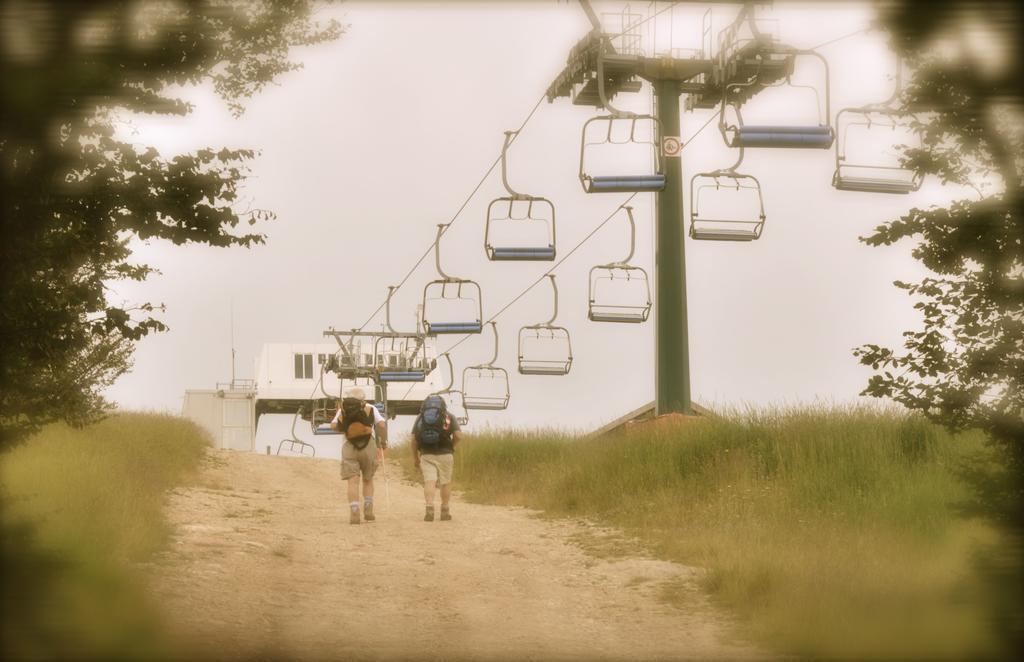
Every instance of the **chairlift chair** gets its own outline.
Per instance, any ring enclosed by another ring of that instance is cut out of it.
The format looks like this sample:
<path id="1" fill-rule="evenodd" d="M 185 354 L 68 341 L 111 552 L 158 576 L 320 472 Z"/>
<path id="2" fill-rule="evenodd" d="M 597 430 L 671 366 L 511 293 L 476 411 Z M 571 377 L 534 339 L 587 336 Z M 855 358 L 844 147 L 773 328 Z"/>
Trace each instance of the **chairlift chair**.
<path id="1" fill-rule="evenodd" d="M 727 82 L 722 85 L 723 96 L 720 109 L 719 128 L 727 145 L 731 147 L 768 148 L 806 148 L 829 149 L 833 144 L 835 133 L 830 123 L 829 70 L 827 60 L 816 51 L 787 48 L 778 52 L 793 57 L 806 55 L 818 58 L 824 67 L 824 82 L 825 111 L 822 117 L 819 91 L 815 86 L 794 84 L 790 73 L 784 80 L 790 87 L 811 89 L 814 94 L 819 116 L 819 125 L 754 125 L 744 124 L 739 101 L 745 87 L 760 85 L 756 75 L 753 79 L 743 83 Z M 736 117 L 736 123 L 726 122 L 726 107 L 733 107 Z M 777 86 L 773 83 L 764 87 Z M 735 99 L 730 100 L 730 92 Z"/>
<path id="2" fill-rule="evenodd" d="M 631 206 L 624 206 L 630 225 L 630 249 L 628 255 L 621 261 L 592 267 L 589 274 L 588 293 L 588 318 L 593 322 L 641 323 L 647 321 L 652 305 L 648 275 L 643 268 L 629 264 L 635 249 L 635 223 Z"/>
<path id="3" fill-rule="evenodd" d="M 293 418 L 291 430 L 291 437 L 280 440 L 276 454 L 279 455 L 287 443 L 287 449 L 291 452 L 296 452 L 302 455 L 307 455 L 306 450 L 310 450 L 309 457 L 315 457 L 316 453 L 315 446 L 299 439 L 295 430 L 297 421 L 306 409 L 306 405 L 299 407 Z M 312 425 L 314 410 L 310 409 L 310 420 Z M 314 434 L 317 434 L 315 424 L 314 426 Z"/>
<path id="4" fill-rule="evenodd" d="M 426 356 L 425 337 L 420 334 L 401 334 L 397 336 L 381 336 L 375 342 L 374 354 L 378 381 L 386 383 L 393 382 L 421 382 L 425 381 L 429 366 Z"/>
<path id="5" fill-rule="evenodd" d="M 620 110 L 611 105 L 605 93 L 604 48 L 599 46 L 597 58 L 597 85 L 600 103 L 610 114 L 590 118 L 583 126 L 581 142 L 579 178 L 586 193 L 614 192 L 655 192 L 663 190 L 666 183 L 660 147 L 661 124 L 659 119 L 649 114 L 638 114 Z M 587 153 L 589 147 L 592 154 L 599 145 L 647 145 L 653 153 L 655 162 L 654 172 L 613 175 L 588 174 Z M 629 124 L 629 132 L 626 140 L 615 141 L 613 131 L 616 122 Z M 643 140 L 637 136 L 638 123 L 648 123 L 653 127 L 653 134 L 649 140 Z M 597 135 L 603 134 L 603 139 L 592 142 L 587 141 L 587 130 L 592 124 L 596 127 L 608 127 Z M 608 36 L 603 34 L 603 40 L 607 41 Z"/>
<path id="6" fill-rule="evenodd" d="M 504 369 L 493 365 L 497 359 L 499 345 L 496 324 L 492 320 L 491 324 L 494 335 L 494 352 L 491 360 L 486 363 L 464 368 L 462 376 L 462 394 L 463 404 L 466 410 L 503 410 L 507 408 L 510 400 L 510 394 L 508 372 Z"/>
<path id="7" fill-rule="evenodd" d="M 444 272 L 441 266 L 439 245 L 442 236 L 449 224 L 439 224 L 435 244 L 435 257 L 436 267 L 441 278 L 430 282 L 424 287 L 422 315 L 426 334 L 480 333 L 482 329 L 482 296 L 480 286 L 474 281 L 450 276 Z"/>
<path id="8" fill-rule="evenodd" d="M 832 184 L 837 190 L 863 192 L 897 194 L 907 194 L 920 188 L 923 179 L 919 173 L 891 163 L 885 163 L 880 160 L 873 162 L 851 162 L 847 157 L 851 131 L 862 127 L 868 133 L 888 130 L 894 132 L 902 124 L 899 113 L 893 106 L 901 90 L 902 68 L 898 61 L 896 86 L 889 99 L 879 104 L 841 109 L 837 114 L 835 122 L 838 135 L 836 142 L 836 168 L 833 175 Z"/>
<path id="9" fill-rule="evenodd" d="M 449 378 L 447 386 L 432 395 L 442 396 L 446 401 L 448 412 L 453 415 L 460 426 L 465 426 L 469 423 L 468 409 L 465 405 L 465 401 L 464 394 L 460 391 L 453 388 L 454 384 L 454 371 L 452 362 L 449 354 L 445 352 L 440 355 L 447 361 Z M 453 406 L 454 402 L 453 394 L 457 394 L 461 396 L 463 401 L 462 406 L 463 411 L 461 415 L 456 414 Z"/>
<path id="10" fill-rule="evenodd" d="M 369 389 L 370 395 L 365 399 L 385 416 L 387 412 L 385 390 L 381 384 L 375 382 L 372 377 L 343 377 L 339 378 L 340 386 L 338 395 L 330 395 L 323 387 L 323 372 L 328 366 L 324 366 L 317 386 L 320 392 L 320 397 L 311 398 L 309 406 L 309 421 L 312 433 L 316 435 L 336 435 L 342 433 L 332 429 L 331 423 L 337 412 L 337 403 L 349 389 L 357 387 L 365 391 Z"/>
<path id="11" fill-rule="evenodd" d="M 385 303 L 387 332 L 377 337 L 374 343 L 374 363 L 377 380 L 384 383 L 395 382 L 424 382 L 429 369 L 426 351 L 425 335 L 420 333 L 399 333 L 392 328 L 390 320 L 390 302 L 395 286 L 389 286 L 388 296 Z"/>
<path id="12" fill-rule="evenodd" d="M 330 362 L 326 364 L 321 364 L 319 377 L 314 393 L 309 402 L 308 408 L 300 408 L 300 414 L 308 413 L 308 419 L 311 428 L 311 432 L 315 435 L 335 435 L 341 433 L 331 428 L 331 423 L 337 410 L 334 406 L 338 396 L 333 396 L 325 391 L 323 379 L 324 373 L 329 370 Z M 320 395 L 316 396 L 316 390 L 320 391 Z M 297 439 L 293 433 L 293 438 Z"/>
<path id="13" fill-rule="evenodd" d="M 337 337 L 339 349 L 329 357 L 323 369 L 338 375 L 339 379 L 353 379 L 372 376 L 375 372 L 372 354 L 363 351 L 362 343 L 352 336 L 347 341 Z"/>
<path id="14" fill-rule="evenodd" d="M 546 198 L 518 193 L 511 188 L 507 179 L 507 152 L 513 138 L 518 132 L 506 131 L 501 157 L 502 182 L 509 195 L 492 200 L 487 209 L 484 238 L 484 246 L 488 259 L 495 261 L 550 261 L 555 259 L 555 212 L 553 204 Z"/>
<path id="15" fill-rule="evenodd" d="M 742 147 L 737 162 L 728 168 L 696 174 L 690 180 L 690 221 L 689 236 L 695 240 L 736 241 L 751 241 L 760 238 L 766 218 L 760 184 L 755 176 L 739 173 L 735 170 L 744 159 Z M 756 193 L 757 203 L 756 215 L 741 217 L 704 217 L 699 213 L 701 193 L 710 189 L 717 191 L 733 189 L 737 194 L 747 194 Z"/>
<path id="16" fill-rule="evenodd" d="M 573 358 L 570 337 L 567 329 L 554 325 L 558 310 L 558 293 L 554 274 L 549 274 L 554 295 L 553 316 L 546 322 L 522 327 L 519 332 L 518 353 L 518 370 L 521 375 L 548 375 L 559 376 L 568 374 L 571 368 Z"/>
<path id="17" fill-rule="evenodd" d="M 310 421 L 311 430 L 314 435 L 335 435 L 340 433 L 332 429 L 330 424 L 336 413 L 335 398 L 319 398 L 311 401 L 312 408 L 311 412 Z"/>

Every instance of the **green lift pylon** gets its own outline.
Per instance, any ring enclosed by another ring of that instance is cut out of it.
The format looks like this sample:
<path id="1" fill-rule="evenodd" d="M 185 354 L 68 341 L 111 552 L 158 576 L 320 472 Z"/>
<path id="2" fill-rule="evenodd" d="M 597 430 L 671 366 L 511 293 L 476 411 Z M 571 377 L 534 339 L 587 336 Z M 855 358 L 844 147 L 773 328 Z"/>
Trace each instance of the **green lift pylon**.
<path id="1" fill-rule="evenodd" d="M 689 353 L 685 256 L 685 246 L 683 234 L 681 158 L 664 158 L 666 185 L 656 196 L 655 259 L 656 303 L 655 308 L 656 339 L 655 396 L 655 411 L 657 415 L 673 412 L 692 414 L 689 371 Z M 663 79 L 654 82 L 657 114 L 666 136 L 680 136 L 679 85 L 677 80 Z"/>
<path id="2" fill-rule="evenodd" d="M 693 413 L 690 392 L 684 242 L 683 236 L 681 163 L 679 156 L 664 158 L 665 188 L 656 194 L 657 216 L 656 229 L 655 285 L 656 362 L 655 371 L 656 413 Z M 680 94 L 686 91 L 704 91 L 705 85 L 687 82 L 703 74 L 709 79 L 713 61 L 705 59 L 650 58 L 638 55 L 606 52 L 602 54 L 606 78 L 605 85 L 608 97 L 622 91 L 637 92 L 640 88 L 636 75 L 653 84 L 657 103 L 656 111 L 664 136 L 676 137 L 680 135 Z M 548 101 L 562 96 L 571 97 L 575 105 L 601 105 L 597 91 L 597 52 L 612 42 L 601 30 L 601 26 L 587 0 L 580 1 L 594 28 L 570 52 L 566 68 L 548 88 Z"/>
<path id="3" fill-rule="evenodd" d="M 610 98 L 619 92 L 636 92 L 642 89 L 637 77 L 652 83 L 656 99 L 656 114 L 662 126 L 663 137 L 680 138 L 680 95 L 689 94 L 688 108 L 713 108 L 723 98 L 723 88 L 742 79 L 747 96 L 751 95 L 785 75 L 786 63 L 765 62 L 764 54 L 771 46 L 770 38 L 759 34 L 731 53 L 727 61 L 703 57 L 683 59 L 614 52 L 611 48 L 612 39 L 621 35 L 604 35 L 599 21 L 588 0 L 579 1 L 594 28 L 570 50 L 566 66 L 547 89 L 548 102 L 560 97 L 569 97 L 575 105 L 601 106 L 597 77 L 597 56 L 601 48 L 605 95 Z M 663 153 L 666 187 L 656 194 L 655 318 L 656 326 L 655 404 L 657 413 L 693 413 L 690 386 L 681 158 Z M 743 5 L 733 25 L 738 25 L 752 10 L 752 2 L 737 3 Z M 631 27 L 624 25 L 624 36 Z"/>

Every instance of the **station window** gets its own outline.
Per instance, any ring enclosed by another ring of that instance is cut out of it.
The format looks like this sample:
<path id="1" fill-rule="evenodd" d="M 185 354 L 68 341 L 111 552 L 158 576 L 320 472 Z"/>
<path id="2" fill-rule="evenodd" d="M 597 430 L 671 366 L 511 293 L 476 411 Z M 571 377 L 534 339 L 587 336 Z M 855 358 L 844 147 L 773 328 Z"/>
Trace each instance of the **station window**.
<path id="1" fill-rule="evenodd" d="M 294 354 L 294 361 L 295 379 L 313 379 L 313 355 L 311 354 Z"/>

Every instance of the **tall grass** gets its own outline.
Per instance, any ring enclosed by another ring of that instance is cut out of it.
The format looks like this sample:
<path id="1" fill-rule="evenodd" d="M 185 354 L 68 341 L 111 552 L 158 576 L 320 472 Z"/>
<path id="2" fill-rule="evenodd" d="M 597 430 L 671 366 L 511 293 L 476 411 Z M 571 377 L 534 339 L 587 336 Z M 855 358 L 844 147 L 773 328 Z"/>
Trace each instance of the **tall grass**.
<path id="1" fill-rule="evenodd" d="M 742 618 L 756 638 L 786 652 L 815 657 L 964 659 L 1004 654 L 991 626 L 987 589 L 974 572 L 973 554 L 1000 541 L 999 534 L 987 524 L 957 514 L 971 494 L 958 477 L 958 466 L 986 453 L 981 435 L 952 436 L 921 419 L 899 413 L 865 409 L 764 411 L 697 420 L 656 421 L 615 436 L 584 438 L 540 434 L 496 435 L 469 438 L 460 448 L 456 478 L 472 500 L 537 507 L 552 515 L 587 516 L 620 526 L 659 556 L 706 568 L 705 588 Z"/>
<path id="2" fill-rule="evenodd" d="M 170 531 L 161 510 L 168 489 L 186 480 L 196 468 L 208 441 L 198 426 L 177 417 L 122 413 L 79 431 L 59 424 L 47 428 L 21 446 L 0 456 L 0 471 L 4 503 L 2 513 L 4 587 L 1 649 L 5 658 L 133 658 L 173 655 L 170 643 L 164 637 L 133 562 L 145 560 L 165 545 Z"/>

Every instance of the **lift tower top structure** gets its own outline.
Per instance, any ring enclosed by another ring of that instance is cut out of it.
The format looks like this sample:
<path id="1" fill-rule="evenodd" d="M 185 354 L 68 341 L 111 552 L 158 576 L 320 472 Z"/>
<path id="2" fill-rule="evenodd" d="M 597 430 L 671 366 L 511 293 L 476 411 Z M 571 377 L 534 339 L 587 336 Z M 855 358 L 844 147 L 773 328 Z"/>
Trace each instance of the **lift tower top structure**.
<path id="1" fill-rule="evenodd" d="M 629 33 L 629 26 L 624 24 L 622 34 L 606 34 L 587 0 L 579 1 L 594 27 L 570 49 L 565 67 L 548 87 L 546 95 L 549 102 L 565 96 L 575 105 L 603 107 L 598 70 L 603 72 L 603 95 L 606 101 L 621 93 L 640 92 L 642 79 L 652 84 L 656 98 L 656 114 L 662 126 L 662 140 L 680 137 L 680 94 L 687 94 L 686 109 L 711 109 L 722 103 L 742 103 L 759 91 L 792 74 L 795 49 L 776 43 L 770 35 L 758 32 L 751 15 L 753 3 L 744 3 L 735 21 L 720 33 L 716 56 L 703 52 L 694 58 L 650 57 L 629 48 L 617 53 L 613 41 Z M 678 152 L 663 152 L 665 185 L 656 195 L 655 319 L 656 323 L 655 413 L 693 413 L 690 391 L 685 258 L 683 236 L 681 163 Z M 741 40 L 738 32 L 746 19 L 751 35 Z"/>

